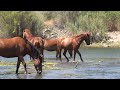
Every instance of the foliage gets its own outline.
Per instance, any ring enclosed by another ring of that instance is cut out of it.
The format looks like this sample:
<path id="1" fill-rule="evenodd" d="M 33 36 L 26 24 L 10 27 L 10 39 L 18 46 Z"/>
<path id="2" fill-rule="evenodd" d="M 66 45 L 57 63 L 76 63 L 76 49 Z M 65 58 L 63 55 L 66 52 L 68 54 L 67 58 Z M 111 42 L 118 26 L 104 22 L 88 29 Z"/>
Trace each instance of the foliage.
<path id="1" fill-rule="evenodd" d="M 49 26 L 47 29 L 49 28 L 51 33 L 48 34 L 51 34 L 49 35 L 56 33 L 54 34 L 58 36 L 56 37 L 63 36 L 58 34 L 60 31 L 61 33 L 59 34 L 67 34 L 68 31 L 74 35 L 77 34 L 81 31 L 88 31 L 92 33 L 92 41 L 95 42 L 105 41 L 108 39 L 107 32 L 115 31 L 119 31 L 120 29 L 120 11 L 0 11 L 0 37 L 6 37 L 21 36 L 22 32 L 23 29 L 27 27 L 30 28 L 31 32 L 35 35 L 37 34 L 40 36 L 42 36 L 45 29 L 44 24 L 44 22 L 52 20 L 54 21 L 52 26 Z"/>
<path id="2" fill-rule="evenodd" d="M 35 33 L 36 30 L 39 29 L 40 26 L 39 21 L 35 15 L 30 11 L 0 11 L 0 33 L 1 31 L 0 35 L 1 34 L 0 36 L 3 37 L 10 37 L 17 36 L 21 36 L 22 32 L 24 28 L 30 28 L 33 34 L 34 33 Z"/>

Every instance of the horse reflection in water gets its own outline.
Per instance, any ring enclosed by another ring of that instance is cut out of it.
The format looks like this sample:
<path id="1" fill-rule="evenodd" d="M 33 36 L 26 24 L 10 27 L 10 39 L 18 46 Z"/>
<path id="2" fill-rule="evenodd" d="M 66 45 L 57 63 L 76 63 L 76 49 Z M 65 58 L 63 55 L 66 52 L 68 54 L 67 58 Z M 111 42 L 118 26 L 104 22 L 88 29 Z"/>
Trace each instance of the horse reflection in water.
<path id="1" fill-rule="evenodd" d="M 81 56 L 81 54 L 78 49 L 79 49 L 80 46 L 83 41 L 85 40 L 86 44 L 89 45 L 90 45 L 90 33 L 86 32 L 82 32 L 84 33 L 81 33 L 78 35 L 63 39 L 61 43 L 61 48 L 60 53 L 61 55 L 61 50 L 64 49 L 63 55 L 64 55 L 67 60 L 68 63 L 69 61 L 69 60 L 67 56 L 66 57 L 66 53 L 68 50 L 72 53 L 73 50 L 74 52 L 74 60 L 75 62 L 76 53 L 78 53 L 78 55 L 79 55 L 82 62 L 83 62 L 83 60 Z"/>
<path id="2" fill-rule="evenodd" d="M 18 74 L 18 71 L 21 61 L 23 65 L 25 70 L 25 73 L 27 73 L 26 64 L 23 57 L 28 54 L 29 55 L 33 58 L 34 62 L 34 65 L 37 72 L 38 73 L 40 74 L 42 71 L 42 58 L 39 54 L 39 53 L 35 47 L 27 40 L 20 37 L 16 37 L 12 38 L 1 38 L 0 41 L 0 56 L 8 58 L 17 57 L 18 57 L 17 65 L 16 70 L 16 74 Z"/>

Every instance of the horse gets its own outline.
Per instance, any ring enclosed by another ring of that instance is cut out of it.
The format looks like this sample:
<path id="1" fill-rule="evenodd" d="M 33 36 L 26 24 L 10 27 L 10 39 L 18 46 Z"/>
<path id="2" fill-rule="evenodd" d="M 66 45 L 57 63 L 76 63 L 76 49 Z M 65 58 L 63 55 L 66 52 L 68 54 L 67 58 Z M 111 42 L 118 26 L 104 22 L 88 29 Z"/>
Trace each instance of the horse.
<path id="1" fill-rule="evenodd" d="M 81 54 L 78 49 L 79 49 L 80 46 L 83 41 L 85 41 L 87 45 L 90 45 L 90 33 L 88 32 L 84 32 L 79 34 L 78 35 L 66 38 L 62 40 L 61 45 L 60 54 L 61 56 L 61 50 L 64 49 L 63 56 L 64 54 L 64 56 L 67 60 L 68 63 L 69 61 L 69 60 L 67 56 L 66 57 L 66 53 L 68 50 L 72 52 L 73 50 L 74 52 L 74 57 L 73 61 L 75 61 L 76 53 L 78 53 L 78 55 L 79 55 L 82 62 L 84 62 L 82 58 Z"/>
<path id="2" fill-rule="evenodd" d="M 42 39 L 42 38 L 37 36 L 33 36 L 29 29 L 24 29 L 23 32 L 23 37 L 24 37 L 29 41 L 35 46 L 39 49 L 39 51 L 43 56 L 44 59 L 44 53 L 43 55 L 44 51 L 44 50 L 51 51 L 56 51 L 56 58 L 58 58 L 58 54 L 60 59 L 62 57 L 59 55 L 60 51 L 60 45 L 61 41 L 65 38 L 48 39 Z M 70 51 L 69 54 L 70 52 L 70 57 L 72 57 L 72 53 Z"/>
<path id="3" fill-rule="evenodd" d="M 21 61 L 24 67 L 26 75 L 27 74 L 26 63 L 27 62 L 25 62 L 23 57 L 26 55 L 30 55 L 33 59 L 35 68 L 37 72 L 37 73 L 41 74 L 42 70 L 42 61 L 41 63 L 42 58 L 39 54 L 39 53 L 35 47 L 27 40 L 20 37 L 15 37 L 11 38 L 0 38 L 0 56 L 7 58 L 18 57 L 16 70 L 16 74 L 18 74 L 18 72 Z"/>
<path id="4" fill-rule="evenodd" d="M 64 37 L 60 37 L 56 39 L 60 42 L 58 43 L 61 44 L 61 42 L 66 38 Z M 70 50 L 68 50 L 68 52 L 70 56 L 71 59 L 72 57 L 72 51 Z M 56 57 L 58 57 L 58 54 L 61 60 L 61 54 L 57 53 L 56 52 Z"/>
<path id="5" fill-rule="evenodd" d="M 37 36 L 33 36 L 29 29 L 25 28 L 23 31 L 23 38 L 26 38 L 29 42 L 33 44 L 33 46 L 34 46 L 38 49 L 39 53 L 43 55 L 43 41 L 41 37 Z M 42 59 L 43 59 L 43 58 L 42 57 Z"/>
<path id="6" fill-rule="evenodd" d="M 59 39 L 43 39 L 43 46 L 44 50 L 51 51 L 56 51 L 56 57 L 57 59 L 60 52 L 60 45 L 59 47 L 60 43 L 58 40 Z M 44 51 L 43 50 L 43 52 L 44 52 Z M 59 57 L 60 57 L 60 56 L 59 55 Z"/>
<path id="7" fill-rule="evenodd" d="M 61 52 L 60 48 L 61 50 L 61 44 L 62 40 L 66 39 L 62 37 L 58 37 L 60 38 L 50 39 L 43 39 L 43 43 L 44 47 L 43 45 L 44 50 L 51 51 L 56 51 L 56 58 L 58 58 L 58 54 L 60 59 L 62 62 L 61 57 L 60 50 Z M 68 51 L 70 55 L 70 59 L 72 56 L 72 52 L 73 51 L 69 50 Z M 43 50 L 43 52 L 44 52 L 44 51 Z"/>

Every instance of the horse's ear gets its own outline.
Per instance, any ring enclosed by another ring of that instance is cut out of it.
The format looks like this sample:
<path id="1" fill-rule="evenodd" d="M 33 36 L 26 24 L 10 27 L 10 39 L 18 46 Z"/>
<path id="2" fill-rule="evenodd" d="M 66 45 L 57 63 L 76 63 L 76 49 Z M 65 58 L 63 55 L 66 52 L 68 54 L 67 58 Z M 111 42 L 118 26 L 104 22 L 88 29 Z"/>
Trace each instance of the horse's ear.
<path id="1" fill-rule="evenodd" d="M 91 35 L 91 34 L 92 33 L 88 32 L 86 33 L 89 38 Z"/>

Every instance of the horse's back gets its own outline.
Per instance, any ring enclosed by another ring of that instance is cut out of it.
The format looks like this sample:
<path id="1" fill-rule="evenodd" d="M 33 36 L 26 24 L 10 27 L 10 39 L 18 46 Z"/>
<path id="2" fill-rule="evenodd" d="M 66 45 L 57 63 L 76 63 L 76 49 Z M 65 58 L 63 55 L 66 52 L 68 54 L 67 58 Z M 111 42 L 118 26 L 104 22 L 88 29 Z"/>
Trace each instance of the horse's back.
<path id="1" fill-rule="evenodd" d="M 34 46 L 39 47 L 37 48 L 43 47 L 43 41 L 41 37 L 31 37 L 30 39 L 28 38 L 26 39 L 34 45 Z"/>
<path id="2" fill-rule="evenodd" d="M 58 43 L 57 39 L 44 39 L 44 49 L 45 49 L 49 51 L 55 51 L 57 48 L 57 43 L 58 45 L 57 41 Z"/>
<path id="3" fill-rule="evenodd" d="M 18 53 L 19 55 L 20 50 L 25 48 L 25 44 L 26 45 L 24 40 L 22 38 L 18 37 L 13 37 L 15 38 L 2 38 L 4 39 L 0 38 L 0 56 L 9 57 L 16 57 L 17 55 Z"/>
<path id="4" fill-rule="evenodd" d="M 5 47 L 12 46 L 16 45 L 23 42 L 25 41 L 20 37 L 16 37 L 12 38 L 0 38 L 0 47 L 3 46 L 7 46 Z"/>
<path id="5" fill-rule="evenodd" d="M 74 39 L 70 37 L 68 38 L 63 39 L 61 43 L 62 45 L 63 46 L 67 47 L 71 45 L 73 40 Z"/>
<path id="6" fill-rule="evenodd" d="M 45 39 L 44 44 L 45 46 L 49 45 L 47 46 L 52 46 L 57 45 L 57 39 Z"/>

